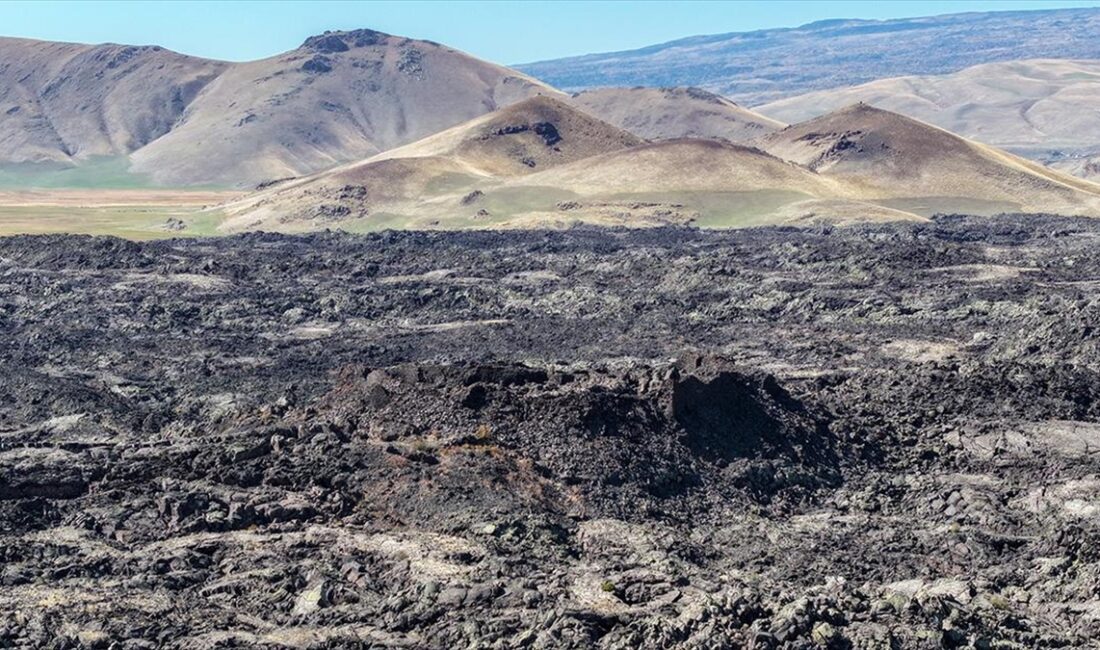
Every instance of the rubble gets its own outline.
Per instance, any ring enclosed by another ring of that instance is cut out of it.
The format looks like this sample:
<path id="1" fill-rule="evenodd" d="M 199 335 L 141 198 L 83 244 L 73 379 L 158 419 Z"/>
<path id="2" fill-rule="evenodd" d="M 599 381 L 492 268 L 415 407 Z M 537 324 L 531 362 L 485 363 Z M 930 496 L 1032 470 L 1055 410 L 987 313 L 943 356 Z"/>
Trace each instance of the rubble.
<path id="1" fill-rule="evenodd" d="M 711 648 L 1044 648 L 1093 647 L 1100 636 L 1100 473 L 1099 222 L 1035 216 L 939 217 L 930 223 L 709 232 L 690 229 L 275 235 L 142 242 L 72 235 L 0 239 L 0 646 L 22 648 L 350 648 L 354 647 Z"/>

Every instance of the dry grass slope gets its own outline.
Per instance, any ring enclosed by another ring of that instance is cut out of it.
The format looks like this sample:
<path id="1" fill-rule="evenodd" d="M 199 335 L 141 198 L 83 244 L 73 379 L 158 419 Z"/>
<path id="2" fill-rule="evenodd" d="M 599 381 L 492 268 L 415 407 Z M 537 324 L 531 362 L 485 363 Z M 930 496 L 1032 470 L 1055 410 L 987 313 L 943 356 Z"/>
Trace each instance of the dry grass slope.
<path id="1" fill-rule="evenodd" d="M 1049 211 L 1100 216 L 1100 187 L 901 115 L 859 104 L 760 138 L 760 148 L 704 139 L 677 139 L 646 142 L 552 98 L 535 98 L 361 162 L 269 188 L 227 206 L 226 230 L 266 229 L 303 230 L 334 226 L 357 230 L 393 227 L 446 228 L 566 226 L 577 222 L 637 226 L 692 223 L 702 226 L 724 227 L 786 223 L 918 220 L 939 212 Z"/>
<path id="2" fill-rule="evenodd" d="M 643 144 L 640 138 L 592 117 L 555 98 L 544 96 L 532 98 L 412 143 L 353 164 L 273 186 L 227 208 L 233 218 L 224 226 L 228 229 L 263 227 L 296 228 L 390 213 L 437 218 L 456 213 L 477 214 L 481 183 L 534 173 L 544 169 L 589 158 L 602 153 Z"/>
<path id="3" fill-rule="evenodd" d="M 583 195 L 626 193 L 642 190 L 656 192 L 699 191 L 749 191 L 765 189 L 785 189 L 813 194 L 830 191 L 834 184 L 828 179 L 754 148 L 711 140 L 683 139 L 651 143 L 641 147 L 607 153 L 576 164 L 560 167 L 513 181 L 510 185 L 564 187 Z"/>
<path id="4" fill-rule="evenodd" d="M 816 173 L 804 167 L 778 158 L 756 148 L 709 140 L 682 139 L 657 142 L 638 147 L 616 151 L 513 180 L 487 193 L 489 203 L 502 194 L 546 195 L 541 204 L 514 224 L 592 222 L 631 225 L 654 225 L 658 223 L 694 223 L 704 226 L 725 227 L 813 221 L 841 222 L 920 219 L 917 215 L 857 201 L 855 192 L 846 182 Z M 554 198 L 564 191 L 571 195 L 571 200 L 554 204 Z M 537 205 L 535 199 L 528 199 L 528 206 Z M 609 208 L 617 219 L 608 219 Z"/>
<path id="5" fill-rule="evenodd" d="M 859 191 L 859 199 L 877 201 L 889 200 L 938 199 L 937 205 L 947 210 L 953 202 L 962 212 L 984 202 L 993 210 L 1051 211 L 1072 214 L 1100 215 L 1100 186 L 1047 168 L 990 146 L 971 141 L 934 126 L 865 104 L 857 104 L 761 138 L 760 145 L 774 155 L 803 165 L 824 175 L 848 182 Z"/>
<path id="6" fill-rule="evenodd" d="M 1021 151 L 1030 150 L 1075 149 L 1100 146 L 1100 61 L 1028 60 L 977 65 L 948 75 L 910 76 L 883 79 L 855 86 L 815 92 L 769 103 L 755 109 L 766 115 L 789 122 L 801 122 L 861 101 L 933 124 L 963 136 L 996 146 Z"/>
<path id="7" fill-rule="evenodd" d="M 740 106 L 725 98 L 697 88 L 659 88 L 636 87 L 632 88 L 606 88 L 586 91 L 573 95 L 571 103 L 606 121 L 647 139 L 701 138 L 724 140 L 735 143 L 746 143 L 763 135 L 783 128 L 785 124 Z"/>

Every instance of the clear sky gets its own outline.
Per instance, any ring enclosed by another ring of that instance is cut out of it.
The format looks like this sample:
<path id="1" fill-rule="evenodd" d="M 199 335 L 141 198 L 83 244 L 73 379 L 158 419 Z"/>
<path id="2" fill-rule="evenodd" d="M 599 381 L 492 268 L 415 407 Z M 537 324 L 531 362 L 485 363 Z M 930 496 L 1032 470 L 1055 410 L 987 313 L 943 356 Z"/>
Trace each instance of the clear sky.
<path id="1" fill-rule="evenodd" d="M 513 64 L 580 54 L 636 48 L 686 36 L 793 26 L 828 18 L 892 18 L 962 12 L 1100 6 L 1100 0 L 993 0 L 971 1 L 913 0 L 837 1 L 811 0 L 720 2 L 535 1 L 397 2 L 258 2 L 147 2 L 139 0 L 107 2 L 0 1 L 0 35 L 91 43 L 157 44 L 187 54 L 237 61 L 267 57 L 298 46 L 306 37 L 330 29 L 371 28 L 390 33 L 437 41 L 495 62 Z"/>

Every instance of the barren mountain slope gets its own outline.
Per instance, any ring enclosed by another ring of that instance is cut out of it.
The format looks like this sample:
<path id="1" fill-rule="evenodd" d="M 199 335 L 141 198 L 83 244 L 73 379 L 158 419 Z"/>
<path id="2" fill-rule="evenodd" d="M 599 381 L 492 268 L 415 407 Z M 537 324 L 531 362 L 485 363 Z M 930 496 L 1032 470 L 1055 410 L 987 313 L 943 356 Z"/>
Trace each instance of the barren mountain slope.
<path id="1" fill-rule="evenodd" d="M 382 210 L 416 214 L 425 201 L 453 198 L 447 205 L 432 204 L 442 218 L 448 210 L 477 211 L 462 207 L 475 203 L 480 193 L 472 190 L 475 184 L 529 173 L 643 143 L 640 138 L 601 121 L 557 99 L 545 96 L 532 98 L 366 160 L 267 188 L 228 207 L 232 218 L 226 228 L 256 227 L 257 222 L 291 224 L 299 227 L 327 220 L 365 217 Z"/>
<path id="2" fill-rule="evenodd" d="M 537 227 L 581 222 L 638 226 L 684 223 L 720 227 L 812 221 L 839 223 L 884 220 L 914 220 L 942 212 L 993 214 L 1018 210 L 1100 215 L 1100 187 L 915 120 L 860 104 L 760 138 L 762 149 L 711 140 L 679 139 L 640 144 L 637 138 L 551 98 L 536 98 L 360 163 L 269 188 L 225 207 L 230 217 L 223 230 L 268 229 L 299 230 L 333 226 L 356 229 L 394 227 Z"/>
<path id="3" fill-rule="evenodd" d="M 774 155 L 806 166 L 824 175 L 846 180 L 860 186 L 864 199 L 910 199 L 918 197 L 942 203 L 943 210 L 977 209 L 972 202 L 987 202 L 989 210 L 1047 211 L 1100 215 L 1100 186 L 1044 167 L 992 147 L 968 140 L 928 124 L 864 104 L 857 104 L 810 121 L 801 123 L 760 139 L 761 146 Z"/>
<path id="4" fill-rule="evenodd" d="M 725 98 L 697 88 L 605 88 L 586 91 L 574 95 L 571 102 L 602 119 L 648 139 L 700 138 L 721 139 L 736 143 L 744 143 L 760 136 L 783 128 L 785 124 L 740 106 Z"/>
<path id="5" fill-rule="evenodd" d="M 353 165 L 278 184 L 223 207 L 230 216 L 222 230 L 274 229 L 295 231 L 334 226 L 355 230 L 388 228 L 546 227 L 579 223 L 640 226 L 689 223 L 719 227 L 814 221 L 838 223 L 921 219 L 943 211 L 994 214 L 1013 211 L 1042 211 L 1100 216 L 1100 187 L 901 115 L 859 104 L 760 138 L 763 149 L 712 140 L 680 139 L 646 143 L 555 99 L 536 98 Z"/>
<path id="6" fill-rule="evenodd" d="M 792 123 L 806 120 L 860 101 L 930 123 L 966 137 L 1022 153 L 1036 153 L 1057 149 L 1072 150 L 1100 145 L 1100 61 L 1030 60 L 979 65 L 949 75 L 900 77 L 878 80 L 865 84 L 810 93 L 766 104 L 756 109 L 767 115 Z"/>
<path id="7" fill-rule="evenodd" d="M 437 44 L 391 36 L 367 30 L 313 36 L 297 49 L 269 59 L 232 66 L 200 95 L 172 132 L 133 156 L 135 170 L 152 174 L 157 181 L 167 184 L 221 183 L 229 179 L 240 185 L 308 173 L 365 157 L 415 140 L 528 97 L 557 92 L 521 74 Z"/>
<path id="8" fill-rule="evenodd" d="M 181 55 L 156 46 L 138 47 L 108 44 L 95 46 L 0 37 L 0 163 L 70 163 L 98 156 L 118 156 L 128 154 L 167 133 L 199 92 L 230 64 Z"/>

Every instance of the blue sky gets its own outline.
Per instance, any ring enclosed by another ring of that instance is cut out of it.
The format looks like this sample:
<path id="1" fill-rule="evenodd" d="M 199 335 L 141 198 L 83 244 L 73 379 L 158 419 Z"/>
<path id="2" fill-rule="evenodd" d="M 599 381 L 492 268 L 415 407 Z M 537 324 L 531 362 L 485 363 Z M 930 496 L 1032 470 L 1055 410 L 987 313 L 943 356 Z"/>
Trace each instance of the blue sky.
<path id="1" fill-rule="evenodd" d="M 993 0 L 948 2 L 931 0 L 712 2 L 510 2 L 506 1 L 428 2 L 145 2 L 138 0 L 119 2 L 37 2 L 0 1 L 0 35 L 92 43 L 157 44 L 192 55 L 239 61 L 265 57 L 296 47 L 307 36 L 327 30 L 367 27 L 395 34 L 438 41 L 493 61 L 510 64 L 595 52 L 630 49 L 692 35 L 794 26 L 826 18 L 888 18 L 974 11 L 1100 6 L 1100 0 L 1080 1 Z"/>

